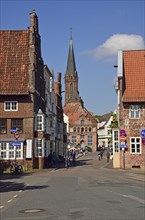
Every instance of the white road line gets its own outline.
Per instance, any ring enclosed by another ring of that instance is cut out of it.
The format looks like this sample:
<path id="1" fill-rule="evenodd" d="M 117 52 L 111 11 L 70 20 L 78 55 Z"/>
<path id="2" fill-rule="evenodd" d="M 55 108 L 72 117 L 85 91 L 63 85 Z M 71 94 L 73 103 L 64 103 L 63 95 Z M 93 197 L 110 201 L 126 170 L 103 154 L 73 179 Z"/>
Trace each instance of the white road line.
<path id="1" fill-rule="evenodd" d="M 7 201 L 9 203 L 13 200 L 11 199 Z"/>
<path id="2" fill-rule="evenodd" d="M 4 206 L 0 206 L 0 209 L 4 208 Z"/>
<path id="3" fill-rule="evenodd" d="M 145 204 L 145 200 L 139 198 L 132 195 L 126 195 L 122 194 L 109 190 L 107 190 L 107 191 L 112 193 L 118 195 L 128 198 L 133 199 L 131 200 L 135 200 L 143 204 Z"/>
<path id="4" fill-rule="evenodd" d="M 19 195 L 15 195 L 13 197 L 15 198 Z"/>
<path id="5" fill-rule="evenodd" d="M 145 204 L 145 200 L 139 198 L 131 195 L 123 195 L 121 196 L 126 197 L 137 201 L 143 204 Z"/>
<path id="6" fill-rule="evenodd" d="M 19 192 L 22 192 L 22 190 L 19 190 Z"/>

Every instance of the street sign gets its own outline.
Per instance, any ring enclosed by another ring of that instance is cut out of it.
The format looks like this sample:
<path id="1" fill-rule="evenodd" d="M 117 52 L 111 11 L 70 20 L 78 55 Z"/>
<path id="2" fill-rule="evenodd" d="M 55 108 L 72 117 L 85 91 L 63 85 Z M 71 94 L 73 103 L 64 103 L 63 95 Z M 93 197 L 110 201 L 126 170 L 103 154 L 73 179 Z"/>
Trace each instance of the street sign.
<path id="1" fill-rule="evenodd" d="M 126 136 L 120 136 L 120 141 L 125 141 L 127 139 Z"/>
<path id="2" fill-rule="evenodd" d="M 141 132 L 141 135 L 144 139 L 145 137 L 145 130 L 144 128 Z"/>
<path id="3" fill-rule="evenodd" d="M 120 136 L 125 136 L 126 133 L 124 129 L 121 129 L 120 132 Z"/>
<path id="4" fill-rule="evenodd" d="M 120 144 L 120 148 L 126 148 L 126 145 L 124 144 Z"/>
<path id="5" fill-rule="evenodd" d="M 145 145 L 145 138 L 142 138 L 142 144 Z"/>
<path id="6" fill-rule="evenodd" d="M 21 146 L 21 142 L 11 142 L 11 146 Z"/>
<path id="7" fill-rule="evenodd" d="M 20 136 L 19 132 L 15 132 L 14 135 L 14 136 L 17 140 Z"/>
<path id="8" fill-rule="evenodd" d="M 10 132 L 12 133 L 14 133 L 18 130 L 14 129 L 11 129 Z"/>

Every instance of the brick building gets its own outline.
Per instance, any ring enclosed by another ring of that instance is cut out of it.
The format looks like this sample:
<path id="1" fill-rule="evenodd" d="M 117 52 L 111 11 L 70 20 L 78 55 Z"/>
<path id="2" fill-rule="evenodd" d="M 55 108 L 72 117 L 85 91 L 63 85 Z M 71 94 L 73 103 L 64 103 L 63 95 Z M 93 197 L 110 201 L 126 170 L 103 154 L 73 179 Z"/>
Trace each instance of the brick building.
<path id="1" fill-rule="evenodd" d="M 119 51 L 118 56 L 118 84 L 117 88 L 118 98 L 118 104 L 119 126 L 119 131 L 124 135 L 120 134 L 120 144 L 121 148 L 119 152 L 119 156 L 118 158 L 120 161 L 120 167 L 128 168 L 132 168 L 136 167 L 140 168 L 144 168 L 145 162 L 145 144 L 143 144 L 143 139 L 141 135 L 141 131 L 145 129 L 145 50 L 132 50 L 128 51 Z"/>
<path id="2" fill-rule="evenodd" d="M 72 36 L 71 35 L 70 40 L 68 58 L 66 71 L 65 78 L 65 100 L 64 109 L 63 107 L 64 112 L 69 118 L 69 144 L 74 146 L 78 146 L 82 148 L 86 148 L 84 147 L 87 146 L 91 147 L 93 151 L 96 151 L 97 147 L 97 122 L 93 115 L 85 108 L 84 103 L 80 96 L 79 97 L 78 84 L 78 74 L 76 68 L 74 53 L 72 38 Z"/>
<path id="3" fill-rule="evenodd" d="M 61 73 L 58 73 L 57 80 L 57 82 L 54 82 L 54 92 L 56 97 L 55 102 L 56 108 L 57 120 L 56 125 L 57 123 L 56 130 L 56 154 L 59 155 L 63 155 L 64 151 L 63 146 L 63 124 L 64 126 L 63 120 L 63 116 L 62 99 L 62 92 L 61 77 Z"/>
<path id="4" fill-rule="evenodd" d="M 46 111 L 45 100 L 45 88 L 44 69 L 44 65 L 41 53 L 41 40 L 38 28 L 38 18 L 35 12 L 31 12 L 30 15 L 30 27 L 26 30 L 0 31 L 0 48 L 1 46 L 0 55 L 0 161 L 6 168 L 13 160 L 19 161 L 26 169 L 31 168 L 41 168 L 45 167 L 46 148 L 47 144 L 46 143 L 49 139 L 49 135 L 45 131 L 45 115 Z M 18 135 L 17 136 L 12 132 L 17 131 Z"/>

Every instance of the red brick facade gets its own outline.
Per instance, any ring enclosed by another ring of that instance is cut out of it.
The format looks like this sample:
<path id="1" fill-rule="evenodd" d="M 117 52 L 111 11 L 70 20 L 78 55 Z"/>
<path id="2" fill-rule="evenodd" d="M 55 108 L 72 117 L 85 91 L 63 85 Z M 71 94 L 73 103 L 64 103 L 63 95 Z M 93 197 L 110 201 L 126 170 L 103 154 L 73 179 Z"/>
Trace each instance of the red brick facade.
<path id="1" fill-rule="evenodd" d="M 119 130 L 124 129 L 126 133 L 126 145 L 127 147 L 125 151 L 125 164 L 123 164 L 123 153 L 121 150 L 120 153 L 121 157 L 120 158 L 121 167 L 125 166 L 127 168 L 139 168 L 144 169 L 145 163 L 145 146 L 142 142 L 141 132 L 145 127 L 145 64 L 145 50 L 141 51 L 123 51 L 122 56 L 122 63 L 123 61 L 122 71 L 121 75 L 119 75 L 118 79 L 119 103 Z"/>

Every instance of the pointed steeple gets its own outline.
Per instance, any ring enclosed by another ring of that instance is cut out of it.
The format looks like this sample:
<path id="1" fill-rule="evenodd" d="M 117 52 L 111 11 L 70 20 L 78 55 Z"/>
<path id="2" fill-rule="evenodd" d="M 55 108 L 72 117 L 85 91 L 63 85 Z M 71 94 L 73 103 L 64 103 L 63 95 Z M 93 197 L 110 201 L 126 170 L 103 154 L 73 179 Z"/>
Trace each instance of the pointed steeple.
<path id="1" fill-rule="evenodd" d="M 76 68 L 75 61 L 74 52 L 72 38 L 72 32 L 70 36 L 69 51 L 68 56 L 67 67 L 66 72 L 67 74 L 71 74 L 76 72 Z"/>

